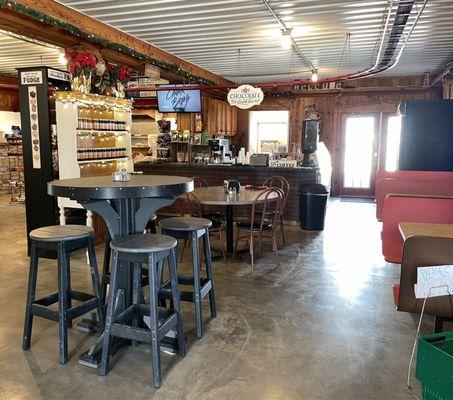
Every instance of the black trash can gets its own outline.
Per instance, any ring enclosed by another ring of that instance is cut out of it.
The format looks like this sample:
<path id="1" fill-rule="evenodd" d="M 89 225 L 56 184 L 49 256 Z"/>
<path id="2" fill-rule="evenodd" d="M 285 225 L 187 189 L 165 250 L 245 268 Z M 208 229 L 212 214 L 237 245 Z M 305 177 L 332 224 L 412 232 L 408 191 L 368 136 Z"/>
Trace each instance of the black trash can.
<path id="1" fill-rule="evenodd" d="M 326 211 L 327 201 L 329 193 L 325 186 L 321 184 L 302 184 L 299 188 L 299 210 L 300 228 L 306 230 L 315 230 L 320 231 L 324 229 L 324 224 Z"/>

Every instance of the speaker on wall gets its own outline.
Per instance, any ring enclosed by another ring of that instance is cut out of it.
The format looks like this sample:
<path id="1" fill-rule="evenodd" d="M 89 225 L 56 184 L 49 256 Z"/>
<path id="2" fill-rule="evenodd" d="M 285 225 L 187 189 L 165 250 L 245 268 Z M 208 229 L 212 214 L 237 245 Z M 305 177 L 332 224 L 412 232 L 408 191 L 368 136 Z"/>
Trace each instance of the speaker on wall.
<path id="1" fill-rule="evenodd" d="M 319 130 L 319 120 L 304 120 L 302 124 L 302 151 L 304 154 L 303 166 L 311 166 L 312 164 L 309 159 L 309 155 L 317 150 L 317 146 Z"/>

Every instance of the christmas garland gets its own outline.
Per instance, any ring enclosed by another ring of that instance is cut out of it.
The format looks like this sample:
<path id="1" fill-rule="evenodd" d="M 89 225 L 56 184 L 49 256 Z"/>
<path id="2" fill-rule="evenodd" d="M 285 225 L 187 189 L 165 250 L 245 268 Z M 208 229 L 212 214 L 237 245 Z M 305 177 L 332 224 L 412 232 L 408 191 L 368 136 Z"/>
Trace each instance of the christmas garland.
<path id="1" fill-rule="evenodd" d="M 138 59 L 182 76 L 191 81 L 196 81 L 200 83 L 212 85 L 216 83 L 208 79 L 197 76 L 183 69 L 178 65 L 159 60 L 137 51 L 127 46 L 107 40 L 98 36 L 84 32 L 77 27 L 67 22 L 48 15 L 44 13 L 11 0 L 0 0 L 0 8 L 7 8 L 16 11 L 42 23 L 63 29 L 75 36 L 101 46 L 107 48 L 126 54 Z"/>

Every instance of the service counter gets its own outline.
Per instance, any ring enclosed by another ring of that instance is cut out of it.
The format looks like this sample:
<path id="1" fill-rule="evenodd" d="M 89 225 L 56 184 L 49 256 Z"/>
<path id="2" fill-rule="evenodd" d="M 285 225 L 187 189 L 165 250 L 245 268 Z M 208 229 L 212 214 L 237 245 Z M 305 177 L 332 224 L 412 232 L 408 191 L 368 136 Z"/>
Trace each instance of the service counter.
<path id="1" fill-rule="evenodd" d="M 186 176 L 188 177 L 199 176 L 206 180 L 209 185 L 216 186 L 222 185 L 225 179 L 235 179 L 239 180 L 242 186 L 247 184 L 258 185 L 262 184 L 266 179 L 272 176 L 282 176 L 287 179 L 291 187 L 285 215 L 285 221 L 299 221 L 299 199 L 298 192 L 300 184 L 309 183 L 318 183 L 320 179 L 319 168 L 297 168 L 275 167 L 238 166 L 220 165 L 204 165 L 177 163 L 160 163 L 140 162 L 135 164 L 135 171 L 141 171 L 145 174 Z"/>

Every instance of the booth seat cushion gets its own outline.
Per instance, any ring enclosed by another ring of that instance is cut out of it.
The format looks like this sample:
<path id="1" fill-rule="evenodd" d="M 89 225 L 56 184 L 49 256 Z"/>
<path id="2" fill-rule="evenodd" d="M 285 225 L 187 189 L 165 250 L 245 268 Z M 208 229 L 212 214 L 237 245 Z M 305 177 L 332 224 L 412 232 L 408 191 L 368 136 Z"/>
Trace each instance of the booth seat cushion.
<path id="1" fill-rule="evenodd" d="M 384 201 L 383 225 L 381 234 L 382 242 L 382 253 L 386 261 L 394 263 L 402 263 L 403 241 L 398 225 L 401 222 L 414 222 L 437 223 L 453 224 L 453 199 L 430 197 L 415 197 L 399 195 L 390 195 Z"/>
<path id="2" fill-rule="evenodd" d="M 384 200 L 390 194 L 397 194 L 429 196 L 453 196 L 453 173 L 447 176 L 446 173 L 438 173 L 442 174 L 435 179 L 433 174 L 433 178 L 429 180 L 416 178 L 403 178 L 399 177 L 395 178 L 380 178 L 376 183 L 375 191 L 376 205 L 376 215 L 378 220 L 382 222 L 383 218 Z"/>

